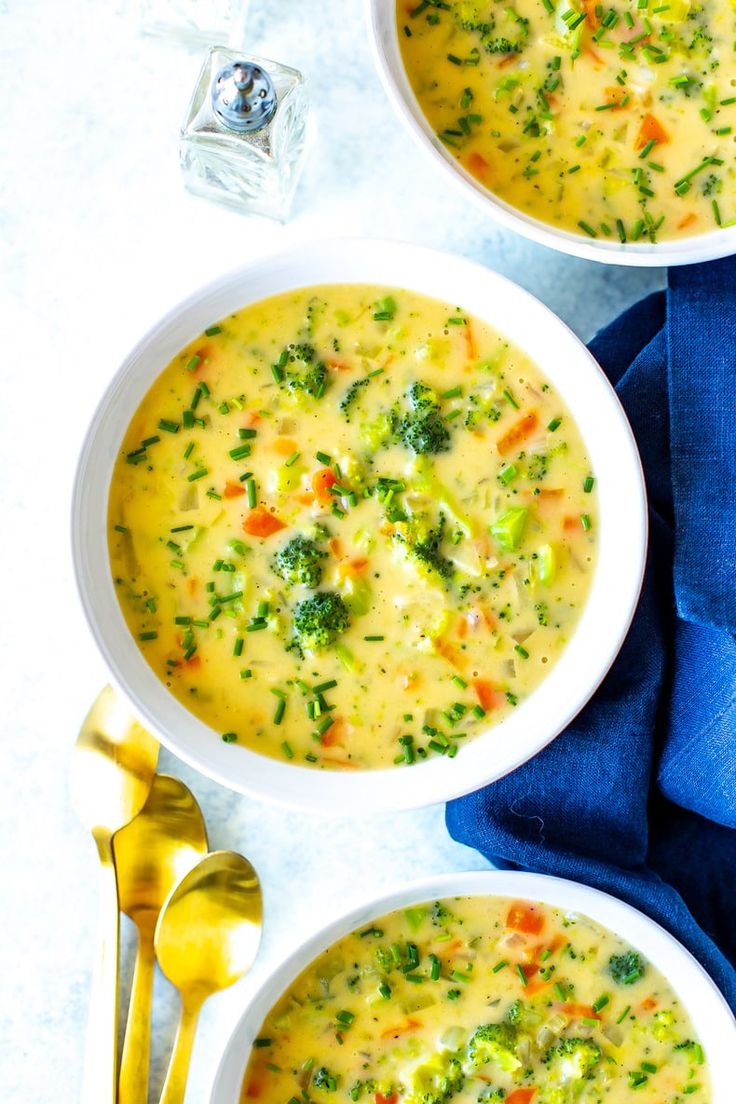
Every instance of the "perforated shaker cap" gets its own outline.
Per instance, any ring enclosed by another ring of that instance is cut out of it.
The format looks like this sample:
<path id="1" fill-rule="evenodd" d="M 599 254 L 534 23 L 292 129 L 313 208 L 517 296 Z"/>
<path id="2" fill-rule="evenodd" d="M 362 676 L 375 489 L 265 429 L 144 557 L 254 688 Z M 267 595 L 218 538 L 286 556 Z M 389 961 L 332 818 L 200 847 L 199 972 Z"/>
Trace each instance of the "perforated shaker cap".
<path id="1" fill-rule="evenodd" d="M 273 83 L 267 71 L 255 63 L 244 60 L 236 60 L 220 69 L 213 82 L 211 94 L 213 110 L 219 119 L 230 129 L 241 132 L 253 131 L 263 128 L 270 120 L 276 111 L 277 99 Z"/>

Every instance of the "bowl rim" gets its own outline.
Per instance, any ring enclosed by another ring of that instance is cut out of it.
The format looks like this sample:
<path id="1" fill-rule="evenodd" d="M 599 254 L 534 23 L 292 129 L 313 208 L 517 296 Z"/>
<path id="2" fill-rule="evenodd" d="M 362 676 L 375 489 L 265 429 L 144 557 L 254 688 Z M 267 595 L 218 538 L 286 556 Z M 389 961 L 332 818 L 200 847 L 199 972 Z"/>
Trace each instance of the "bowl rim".
<path id="1" fill-rule="evenodd" d="M 613 388 L 585 346 L 552 311 L 516 284 L 474 261 L 415 245 L 362 239 L 335 239 L 298 245 L 229 272 L 198 289 L 153 325 L 126 357 L 99 402 L 82 445 L 72 499 L 72 554 L 76 581 L 86 619 L 115 684 L 159 741 L 197 770 L 231 789 L 293 808 L 338 813 L 415 808 L 449 800 L 494 781 L 531 758 L 562 731 L 594 693 L 616 657 L 633 618 L 642 583 L 647 542 L 646 494 L 641 463 L 631 429 Z M 575 397 L 585 396 L 588 431 L 563 387 L 560 392 L 580 426 L 597 478 L 602 465 L 613 465 L 614 446 L 603 449 L 599 431 L 605 430 L 615 441 L 615 476 L 597 484 L 616 504 L 619 519 L 628 526 L 625 542 L 601 509 L 599 562 L 579 624 L 547 678 L 506 719 L 475 737 L 455 760 L 431 759 L 402 772 L 394 768 L 354 772 L 316 771 L 263 756 L 240 745 L 225 745 L 169 693 L 143 657 L 122 616 L 109 569 L 106 528 L 109 479 L 120 439 L 145 392 L 175 353 L 216 318 L 273 294 L 274 283 L 281 290 L 332 283 L 399 285 L 454 303 L 455 297 L 431 290 L 437 282 L 465 285 L 467 292 L 458 297 L 466 304 L 471 291 L 484 303 L 478 313 L 529 353 L 528 342 L 545 343 L 540 368 L 556 384 L 556 372 L 577 370 Z M 548 342 L 557 342 L 566 360 L 552 371 L 544 360 Z M 616 567 L 605 587 L 599 582 L 604 549 Z M 594 594 L 607 611 L 604 634 L 596 632 Z M 484 753 L 498 734 L 515 736 L 489 759 Z M 506 324 L 512 306 L 524 328 L 523 339 Z M 306 280 L 295 277 L 300 270 L 317 274 Z M 553 688 L 567 686 L 563 701 Z M 587 647 L 578 638 L 586 625 Z M 95 501 L 104 501 L 104 510 L 95 512 Z M 501 306 L 508 308 L 501 324 Z"/>
<path id="2" fill-rule="evenodd" d="M 706 1052 L 714 1090 L 710 1104 L 732 1104 L 732 1057 L 736 1036 L 736 1020 L 719 988 L 696 958 L 672 935 L 649 916 L 615 896 L 586 884 L 545 874 L 490 869 L 431 875 L 369 898 L 301 939 L 291 952 L 265 974 L 248 998 L 222 1053 L 211 1087 L 210 1104 L 236 1104 L 252 1042 L 267 1014 L 286 989 L 315 958 L 344 935 L 393 911 L 435 899 L 457 896 L 497 896 L 536 901 L 588 916 L 628 941 L 663 973 L 689 1014 Z M 710 1042 L 717 1043 L 715 1062 Z"/>
<path id="3" fill-rule="evenodd" d="M 385 92 L 396 114 L 418 148 L 453 181 L 458 190 L 498 223 L 532 241 L 568 255 L 605 264 L 647 268 L 684 265 L 719 259 L 736 253 L 736 226 L 717 228 L 706 233 L 657 243 L 618 243 L 605 238 L 590 239 L 580 234 L 555 227 L 516 208 L 486 188 L 449 154 L 429 125 L 409 83 L 402 62 L 395 16 L 396 0 L 364 0 L 364 11 L 374 63 Z M 389 45 L 398 61 L 400 76 L 398 80 L 388 54 Z"/>

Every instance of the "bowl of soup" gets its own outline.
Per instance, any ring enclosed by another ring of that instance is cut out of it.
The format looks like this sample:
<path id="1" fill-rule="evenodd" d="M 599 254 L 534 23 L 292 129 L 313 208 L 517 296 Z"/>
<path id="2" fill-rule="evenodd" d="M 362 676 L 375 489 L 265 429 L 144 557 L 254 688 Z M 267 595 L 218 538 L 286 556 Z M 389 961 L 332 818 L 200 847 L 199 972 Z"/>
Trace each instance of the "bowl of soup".
<path id="1" fill-rule="evenodd" d="M 389 243 L 346 242 L 302 247 L 222 278 L 177 308 L 135 348 L 106 393 L 84 446 L 74 497 L 74 555 L 83 605 L 115 680 L 162 741 L 198 768 L 236 789 L 318 809 L 397 808 L 432 803 L 474 789 L 528 759 L 563 728 L 596 688 L 621 644 L 638 597 L 646 543 L 645 495 L 636 445 L 615 394 L 586 349 L 554 315 L 524 291 L 479 265 L 419 248 Z"/>
<path id="2" fill-rule="evenodd" d="M 444 875 L 410 886 L 355 910 L 305 941 L 260 985 L 233 1032 L 215 1078 L 211 1104 L 334 1099 L 402 1104 L 488 1101 L 509 1104 L 594 1104 L 681 1104 L 730 1104 L 736 1024 L 723 996 L 692 956 L 657 924 L 619 900 L 580 884 L 540 875 L 487 871 Z"/>
<path id="3" fill-rule="evenodd" d="M 533 240 L 571 254 L 610 263 L 643 266 L 685 264 L 732 254 L 736 249 L 736 31 L 731 0 L 667 0 L 630 0 L 618 7 L 587 0 L 518 0 L 511 5 L 489 0 L 368 0 L 369 23 L 379 72 L 393 106 L 415 140 L 491 217 Z"/>

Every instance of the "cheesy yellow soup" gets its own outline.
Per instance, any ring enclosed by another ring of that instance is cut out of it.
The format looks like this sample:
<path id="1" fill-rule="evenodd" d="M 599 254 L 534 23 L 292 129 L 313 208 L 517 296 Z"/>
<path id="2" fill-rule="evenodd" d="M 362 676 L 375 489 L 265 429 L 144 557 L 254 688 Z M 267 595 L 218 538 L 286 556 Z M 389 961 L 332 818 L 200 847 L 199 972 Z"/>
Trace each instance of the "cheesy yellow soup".
<path id="1" fill-rule="evenodd" d="M 143 400 L 127 431 L 114 469 L 109 498 L 109 542 L 112 573 L 124 616 L 147 661 L 179 701 L 228 741 L 315 768 L 378 768 L 456 754 L 463 743 L 516 708 L 549 672 L 576 627 L 594 571 L 597 519 L 595 481 L 580 434 L 560 397 L 523 353 L 463 309 L 402 290 L 360 286 L 330 286 L 294 291 L 248 307 L 211 326 L 169 363 Z"/>
<path id="2" fill-rule="evenodd" d="M 397 911 L 345 937 L 321 955 L 294 982 L 266 1018 L 253 1047 L 242 1086 L 241 1104 L 326 1104 L 361 1101 L 365 1104 L 491 1104 L 705 1104 L 711 1097 L 707 1065 L 686 1010 L 663 975 L 618 936 L 587 917 L 539 904 L 494 897 L 459 897 Z"/>
<path id="3" fill-rule="evenodd" d="M 523 212 L 569 231 L 620 242 L 657 241 L 701 233 L 736 222 L 736 7 L 731 0 L 623 0 L 612 4 L 581 0 L 397 0 L 398 29 L 406 72 L 428 121 L 450 153 L 489 190 Z"/>

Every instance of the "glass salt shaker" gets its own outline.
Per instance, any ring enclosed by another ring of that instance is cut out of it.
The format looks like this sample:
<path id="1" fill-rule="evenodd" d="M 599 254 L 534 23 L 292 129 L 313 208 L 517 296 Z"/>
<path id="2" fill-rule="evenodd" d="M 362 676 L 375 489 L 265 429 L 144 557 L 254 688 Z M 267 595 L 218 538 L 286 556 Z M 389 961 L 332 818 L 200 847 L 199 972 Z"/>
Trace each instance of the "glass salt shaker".
<path id="1" fill-rule="evenodd" d="M 185 186 L 193 193 L 241 211 L 257 213 L 283 221 L 288 214 L 304 160 L 306 123 L 308 104 L 302 76 L 298 71 L 278 63 L 215 46 L 209 51 L 202 68 L 180 134 L 180 160 Z"/>

